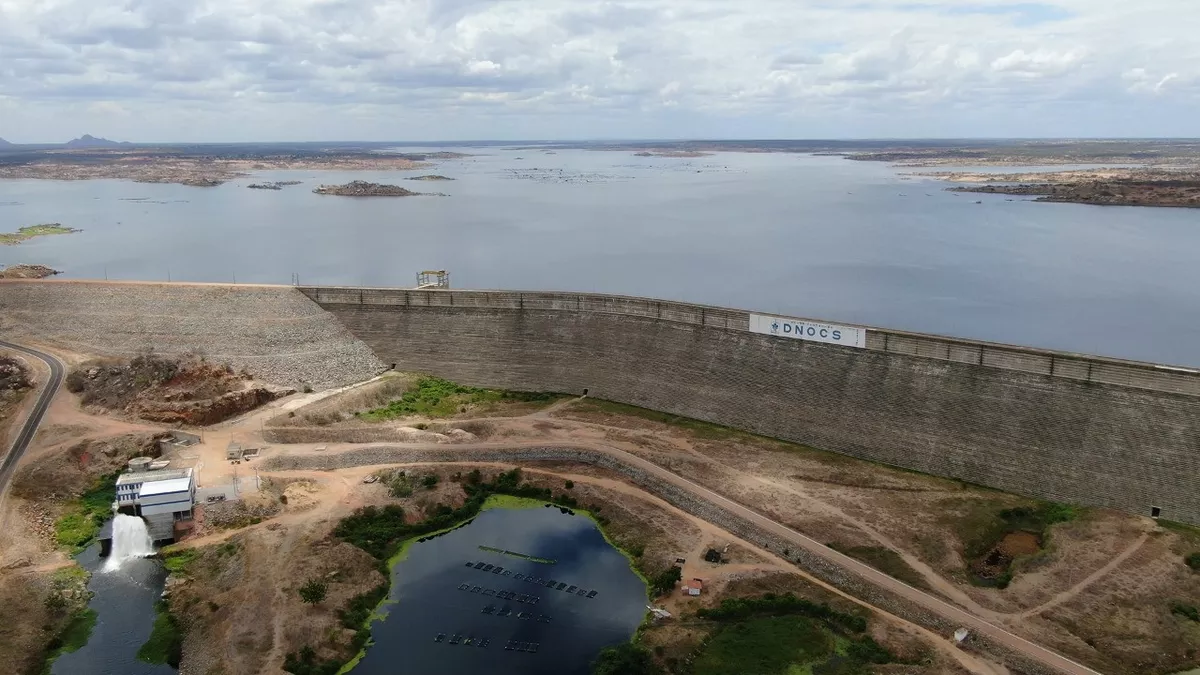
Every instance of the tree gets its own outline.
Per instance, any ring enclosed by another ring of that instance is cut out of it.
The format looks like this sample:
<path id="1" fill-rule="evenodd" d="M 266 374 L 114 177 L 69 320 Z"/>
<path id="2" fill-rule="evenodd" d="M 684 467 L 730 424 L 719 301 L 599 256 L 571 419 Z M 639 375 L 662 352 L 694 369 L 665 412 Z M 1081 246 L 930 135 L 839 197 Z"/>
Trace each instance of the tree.
<path id="1" fill-rule="evenodd" d="M 317 579 L 312 579 L 305 584 L 299 589 L 299 593 L 303 602 L 312 605 L 320 604 L 325 598 L 327 593 L 327 586 L 324 582 Z"/>
<path id="2" fill-rule="evenodd" d="M 569 490 L 573 489 L 575 483 L 571 480 L 566 480 L 565 483 L 565 488 Z"/>
<path id="3" fill-rule="evenodd" d="M 652 579 L 651 584 L 656 596 L 665 594 L 671 592 L 682 578 L 682 572 L 680 568 L 675 565 L 661 572 Z"/>
<path id="4" fill-rule="evenodd" d="M 592 664 L 592 675 L 654 675 L 662 671 L 654 663 L 649 652 L 642 647 L 631 642 L 603 650 Z"/>

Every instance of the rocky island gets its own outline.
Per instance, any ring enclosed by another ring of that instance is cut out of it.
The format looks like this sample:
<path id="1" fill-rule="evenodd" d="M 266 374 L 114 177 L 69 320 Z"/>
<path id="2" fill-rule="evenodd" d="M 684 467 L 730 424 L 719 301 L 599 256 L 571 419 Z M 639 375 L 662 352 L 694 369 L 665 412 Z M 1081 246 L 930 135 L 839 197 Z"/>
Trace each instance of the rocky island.
<path id="1" fill-rule="evenodd" d="M 248 189 L 273 190 L 280 190 L 284 187 L 301 184 L 301 181 L 278 181 L 276 182 L 254 183 L 247 186 Z"/>
<path id="2" fill-rule="evenodd" d="M 407 178 L 405 180 L 424 181 L 452 181 L 456 179 L 440 175 L 431 174 L 425 175 Z"/>
<path id="3" fill-rule="evenodd" d="M 366 181 L 356 180 L 343 185 L 321 185 L 312 191 L 317 194 L 359 197 L 379 196 L 396 197 L 413 196 L 422 194 L 394 185 L 371 183 Z"/>
<path id="4" fill-rule="evenodd" d="M 0 233 L 0 244 L 9 245 L 15 245 L 25 241 L 36 237 L 63 234 L 68 234 L 80 232 L 82 230 L 62 226 L 60 223 L 51 223 L 20 227 L 16 233 Z"/>
<path id="5" fill-rule="evenodd" d="M 1105 169 L 1039 173 L 998 174 L 956 172 L 930 175 L 945 180 L 975 184 L 949 188 L 952 192 L 1037 196 L 1035 201 L 1120 206 L 1143 206 L 1200 208 L 1200 171 L 1145 168 Z"/>
<path id="6" fill-rule="evenodd" d="M 62 272 L 42 265 L 24 264 L 18 264 L 0 268 L 0 279 L 40 279 L 59 274 Z"/>

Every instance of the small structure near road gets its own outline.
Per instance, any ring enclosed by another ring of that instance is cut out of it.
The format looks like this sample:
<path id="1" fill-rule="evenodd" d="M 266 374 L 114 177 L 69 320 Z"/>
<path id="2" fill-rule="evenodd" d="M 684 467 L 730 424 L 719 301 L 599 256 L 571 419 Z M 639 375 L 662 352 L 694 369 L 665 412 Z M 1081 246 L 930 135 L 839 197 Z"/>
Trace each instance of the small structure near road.
<path id="1" fill-rule="evenodd" d="M 417 273 L 417 289 L 450 289 L 449 272 L 445 270 L 426 270 Z"/>
<path id="2" fill-rule="evenodd" d="M 185 469 L 123 473 L 116 481 L 118 510 L 145 518 L 152 539 L 157 542 L 175 539 L 176 523 L 190 523 L 194 515 L 196 485 L 192 468 Z"/>

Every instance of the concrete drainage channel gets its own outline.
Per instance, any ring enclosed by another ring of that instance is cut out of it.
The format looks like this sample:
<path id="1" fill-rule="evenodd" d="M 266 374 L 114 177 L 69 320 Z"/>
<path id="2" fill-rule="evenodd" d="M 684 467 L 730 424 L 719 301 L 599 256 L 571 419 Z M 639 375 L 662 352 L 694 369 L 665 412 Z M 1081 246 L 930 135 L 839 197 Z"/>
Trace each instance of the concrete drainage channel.
<path id="1" fill-rule="evenodd" d="M 618 472 L 645 489 L 686 512 L 723 528 L 745 540 L 786 558 L 811 575 L 875 607 L 928 629 L 942 636 L 948 636 L 960 626 L 908 599 L 900 596 L 801 548 L 741 516 L 692 494 L 610 454 L 583 448 L 541 447 L 502 449 L 417 449 L 390 447 L 373 447 L 349 451 L 335 455 L 274 457 L 265 462 L 262 470 L 330 470 L 373 465 L 405 463 L 571 461 L 595 465 Z M 972 641 L 979 649 L 1003 660 L 1009 668 L 1030 675 L 1050 675 L 1060 672 L 1009 647 L 974 631 Z M 1080 672 L 1091 672 L 1081 667 Z"/>

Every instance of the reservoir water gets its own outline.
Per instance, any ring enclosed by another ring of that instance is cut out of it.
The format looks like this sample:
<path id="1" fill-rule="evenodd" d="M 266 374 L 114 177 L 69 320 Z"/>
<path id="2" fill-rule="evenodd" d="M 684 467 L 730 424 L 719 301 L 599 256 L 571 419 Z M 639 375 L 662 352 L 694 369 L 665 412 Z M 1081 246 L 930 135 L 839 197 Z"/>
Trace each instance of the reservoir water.
<path id="1" fill-rule="evenodd" d="M 449 269 L 454 287 L 594 291 L 646 296 L 1200 367 L 1200 210 L 1034 203 L 1028 199 L 945 192 L 946 183 L 912 176 L 883 164 L 807 155 L 727 153 L 692 159 L 637 157 L 628 152 L 556 151 L 488 147 L 469 158 L 440 162 L 428 172 L 264 172 L 211 189 L 114 181 L 0 181 L 0 232 L 46 221 L 84 229 L 78 234 L 40 238 L 0 249 L 0 265 L 24 262 L 50 265 L 76 278 L 288 283 L 295 272 L 303 283 L 411 286 L 418 269 Z M 450 196 L 361 199 L 314 195 L 313 186 L 355 179 L 387 182 Z M 303 181 L 280 191 L 250 190 L 244 186 L 263 179 Z M 405 182 L 403 177 L 434 172 L 456 178 L 451 182 Z"/>
<path id="2" fill-rule="evenodd" d="M 371 625 L 373 643 L 353 671 L 354 675 L 390 675 L 401 672 L 425 675 L 484 673 L 491 675 L 587 675 L 591 662 L 603 648 L 630 640 L 646 613 L 646 586 L 630 567 L 629 561 L 606 541 L 594 522 L 584 516 L 565 514 L 556 507 L 521 509 L 492 509 L 483 512 L 467 526 L 410 547 L 406 557 L 395 565 L 386 618 Z M 483 547 L 554 561 L 551 565 Z"/>
<path id="3" fill-rule="evenodd" d="M 158 559 L 127 557 L 116 570 L 103 571 L 104 559 L 99 557 L 99 544 L 95 544 L 78 557 L 78 563 L 93 574 L 87 586 L 94 594 L 89 605 L 97 614 L 97 620 L 87 644 L 75 652 L 63 654 L 56 659 L 51 670 L 52 675 L 174 675 L 177 671 L 169 666 L 148 664 L 137 659 L 137 652 L 149 637 L 156 617 L 155 604 L 161 595 L 167 573 Z"/>

